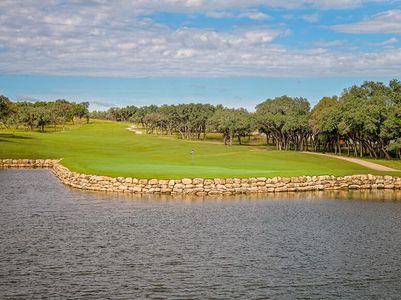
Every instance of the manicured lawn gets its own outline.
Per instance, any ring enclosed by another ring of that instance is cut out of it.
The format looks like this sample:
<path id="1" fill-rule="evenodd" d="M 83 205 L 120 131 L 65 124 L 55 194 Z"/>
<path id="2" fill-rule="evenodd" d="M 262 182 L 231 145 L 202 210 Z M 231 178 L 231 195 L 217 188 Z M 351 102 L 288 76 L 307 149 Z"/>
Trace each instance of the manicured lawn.
<path id="1" fill-rule="evenodd" d="M 364 158 L 364 160 L 365 160 L 376 163 L 381 164 L 388 167 L 398 170 L 401 172 L 401 160 L 396 159 L 390 160 L 380 159 Z"/>
<path id="2" fill-rule="evenodd" d="M 23 131 L 10 132 L 4 130 L 0 131 L 0 158 L 63 158 L 62 164 L 74 171 L 90 174 L 116 176 L 129 176 L 141 178 L 172 178 L 195 177 L 213 178 L 218 177 L 250 177 L 263 176 L 267 177 L 282 176 L 317 175 L 335 175 L 339 176 L 357 174 L 385 174 L 346 161 L 295 152 L 276 151 L 260 146 L 225 146 L 219 143 L 204 141 L 187 141 L 174 138 L 135 134 L 125 129 L 131 124 L 102 121 L 92 121 L 87 125 L 76 126 L 71 130 L 55 132 L 50 131 L 46 133 Z M 195 150 L 195 158 L 192 164 L 191 150 Z"/>

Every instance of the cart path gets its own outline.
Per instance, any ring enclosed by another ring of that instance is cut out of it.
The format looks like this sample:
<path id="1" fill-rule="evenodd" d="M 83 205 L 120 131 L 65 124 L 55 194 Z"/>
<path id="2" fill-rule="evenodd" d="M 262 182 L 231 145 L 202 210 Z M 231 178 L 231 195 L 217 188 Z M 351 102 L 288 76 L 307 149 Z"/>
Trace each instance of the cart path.
<path id="1" fill-rule="evenodd" d="M 334 155 L 330 154 L 326 154 L 311 152 L 304 152 L 304 153 L 317 155 L 326 156 L 328 157 L 340 159 L 358 164 L 376 171 L 390 171 L 388 172 L 401 171 L 386 166 L 371 162 L 356 158 L 344 156 Z"/>
<path id="2" fill-rule="evenodd" d="M 131 127 L 127 128 L 126 129 L 130 131 L 135 133 L 136 134 L 143 134 L 143 132 L 139 130 L 136 130 L 137 126 L 136 128 L 136 125 L 132 125 Z"/>

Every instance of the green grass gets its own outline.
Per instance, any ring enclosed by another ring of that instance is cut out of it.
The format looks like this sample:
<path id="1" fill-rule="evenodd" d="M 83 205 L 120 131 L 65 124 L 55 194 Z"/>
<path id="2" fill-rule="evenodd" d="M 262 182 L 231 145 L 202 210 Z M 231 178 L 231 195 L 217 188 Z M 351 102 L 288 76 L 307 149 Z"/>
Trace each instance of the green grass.
<path id="1" fill-rule="evenodd" d="M 397 159 L 390 160 L 380 159 L 366 158 L 362 158 L 365 160 L 371 162 L 377 163 L 400 171 L 401 173 L 401 160 L 395 160 Z"/>
<path id="2" fill-rule="evenodd" d="M 63 158 L 62 164 L 74 171 L 89 174 L 116 176 L 129 176 L 141 178 L 168 178 L 199 177 L 209 178 L 224 177 L 289 176 L 312 175 L 334 175 L 338 176 L 368 173 L 382 175 L 386 173 L 371 170 L 353 163 L 335 159 L 295 152 L 275 151 L 263 146 L 242 145 L 226 146 L 215 141 L 190 141 L 182 140 L 172 137 L 162 137 L 147 135 L 139 135 L 126 130 L 129 124 L 103 121 L 91 121 L 90 125 L 78 125 L 69 130 L 56 132 L 51 129 L 46 133 L 23 131 L 0 131 L 0 158 Z M 192 164 L 190 152 L 193 148 L 195 152 L 195 160 Z"/>

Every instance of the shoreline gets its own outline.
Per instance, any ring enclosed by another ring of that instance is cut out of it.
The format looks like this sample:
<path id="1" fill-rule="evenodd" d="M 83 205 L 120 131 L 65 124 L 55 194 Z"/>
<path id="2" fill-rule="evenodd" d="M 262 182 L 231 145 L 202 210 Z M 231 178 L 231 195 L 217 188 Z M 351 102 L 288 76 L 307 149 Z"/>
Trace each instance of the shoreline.
<path id="1" fill-rule="evenodd" d="M 16 169 L 20 168 L 35 169 L 43 168 L 52 170 L 53 174 L 65 185 L 84 190 L 107 192 L 118 192 L 136 194 L 141 194 L 194 195 L 198 196 L 215 195 L 228 195 L 264 193 L 295 192 L 325 191 L 370 189 L 375 190 L 384 189 L 397 190 L 401 190 L 401 177 L 389 176 L 377 176 L 369 174 L 365 175 L 355 175 L 339 177 L 326 175 L 320 176 L 280 177 L 267 178 L 263 177 L 253 178 L 228 178 L 222 179 L 186 178 L 175 180 L 147 179 L 140 179 L 128 177 L 113 177 L 83 174 L 71 171 L 60 163 L 61 160 L 48 159 L 46 160 L 41 159 L 37 160 L 27 159 L 2 159 L 0 162 L 0 169 Z"/>

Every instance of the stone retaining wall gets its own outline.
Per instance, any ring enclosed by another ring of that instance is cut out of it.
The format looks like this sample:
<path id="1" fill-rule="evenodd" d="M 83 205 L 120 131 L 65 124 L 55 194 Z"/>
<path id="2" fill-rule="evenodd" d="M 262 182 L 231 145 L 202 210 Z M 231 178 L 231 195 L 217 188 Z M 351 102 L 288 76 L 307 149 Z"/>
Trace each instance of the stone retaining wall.
<path id="1" fill-rule="evenodd" d="M 59 160 L 30 160 L 26 159 L 16 160 L 6 159 L 0 161 L 0 168 L 50 168 L 57 177 L 65 184 L 76 188 L 88 190 L 146 194 L 187 194 L 203 196 L 206 195 L 227 195 L 255 193 L 293 192 L 312 191 L 335 190 L 368 189 L 401 189 L 401 178 L 390 176 L 358 175 L 340 177 L 330 176 L 304 176 L 288 178 L 284 177 L 264 178 L 266 177 L 250 178 L 242 178 L 210 179 L 196 178 L 192 179 L 186 178 L 177 180 L 141 179 L 120 177 L 116 178 L 105 176 L 89 175 L 72 172 L 67 168 L 61 165 Z"/>

